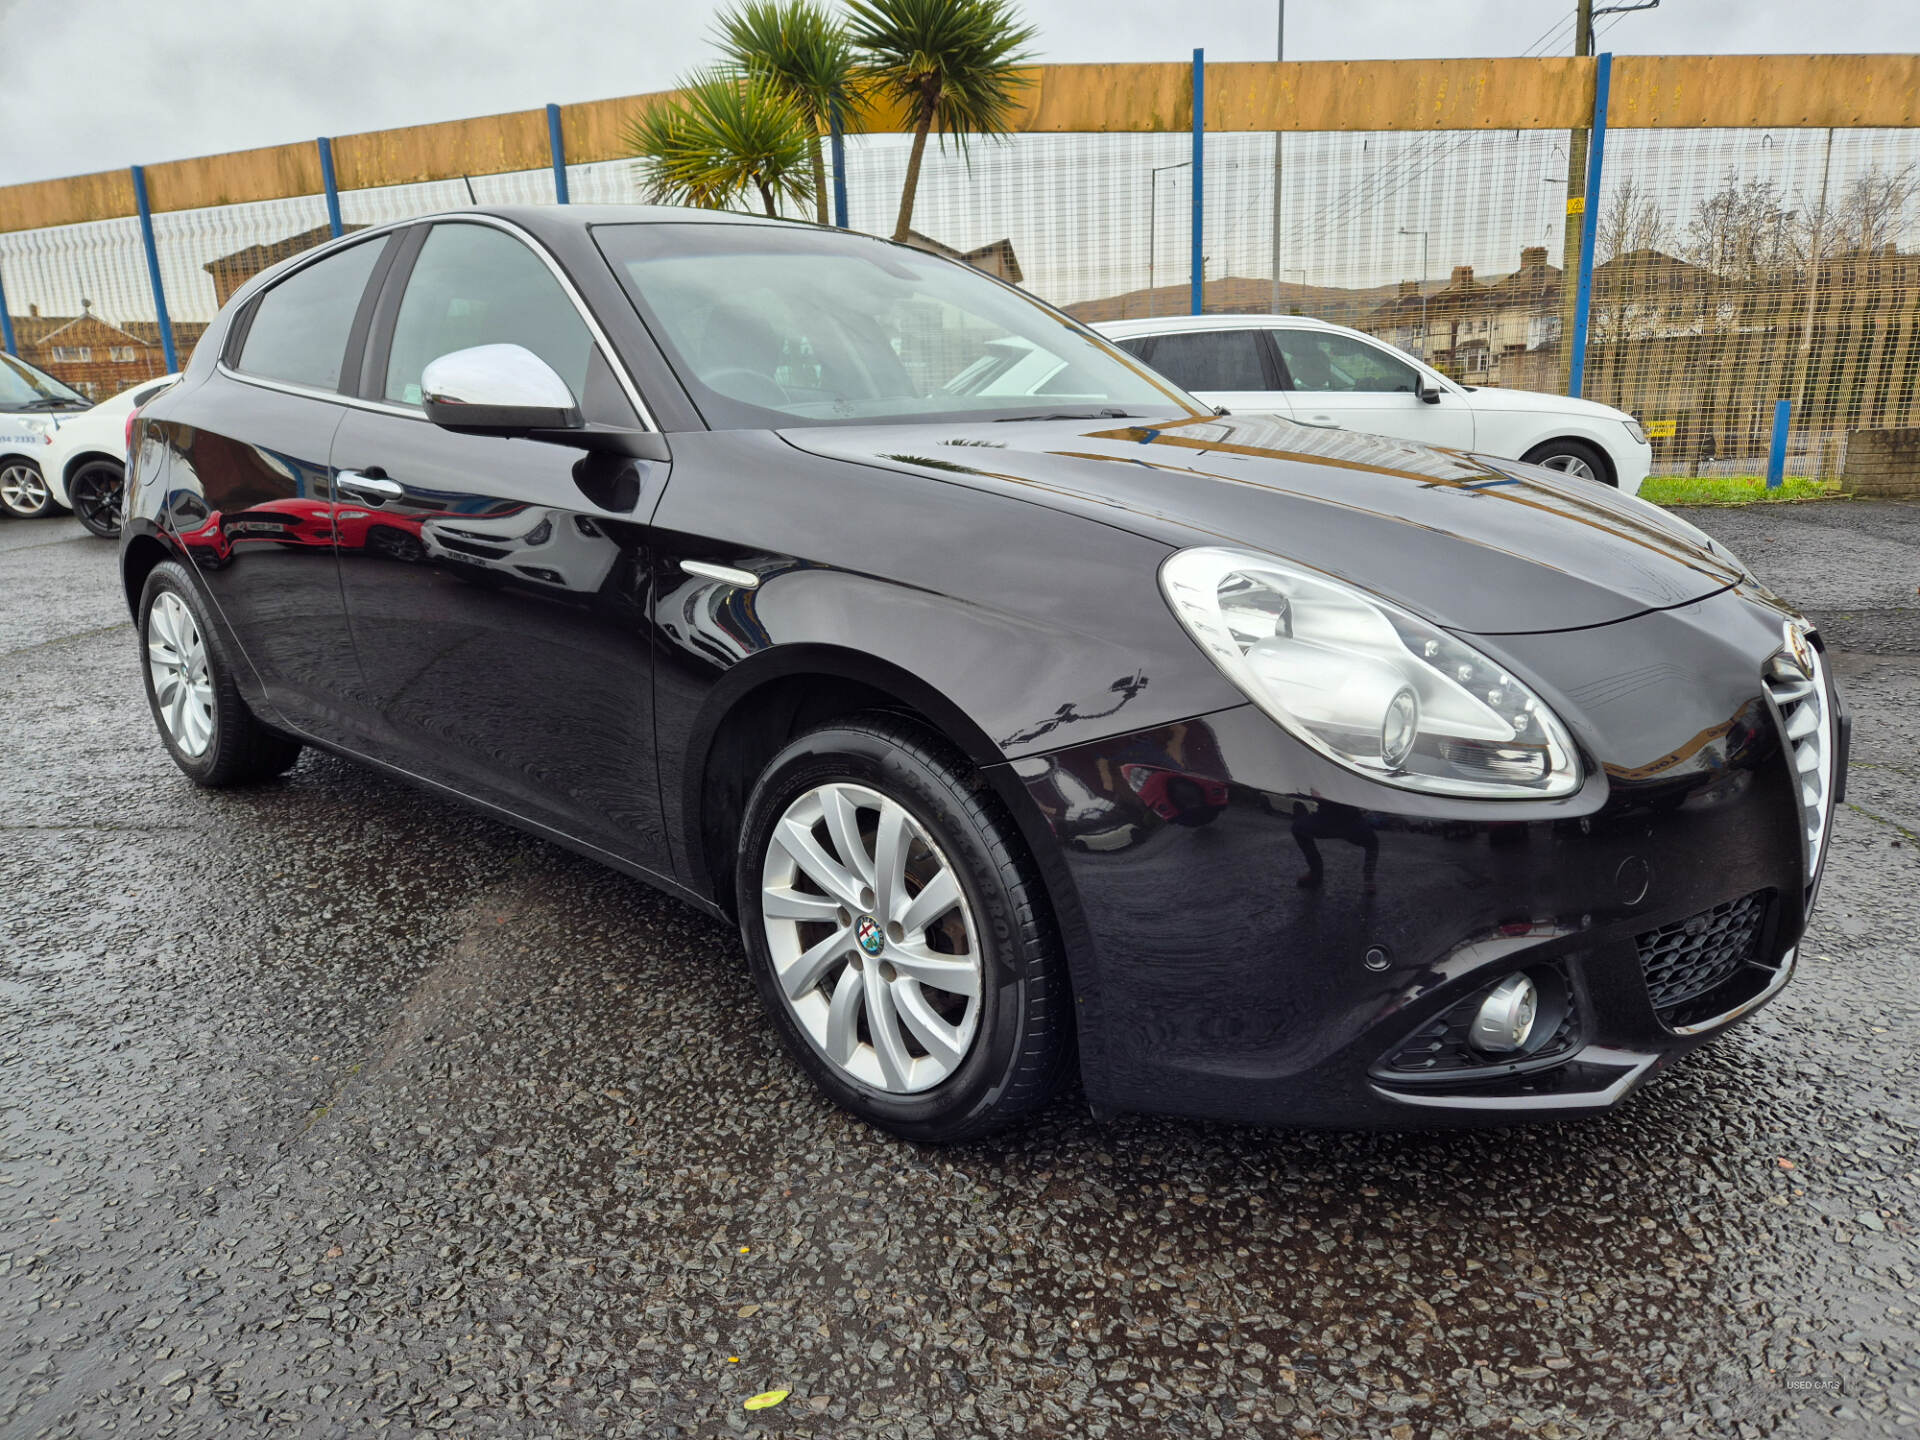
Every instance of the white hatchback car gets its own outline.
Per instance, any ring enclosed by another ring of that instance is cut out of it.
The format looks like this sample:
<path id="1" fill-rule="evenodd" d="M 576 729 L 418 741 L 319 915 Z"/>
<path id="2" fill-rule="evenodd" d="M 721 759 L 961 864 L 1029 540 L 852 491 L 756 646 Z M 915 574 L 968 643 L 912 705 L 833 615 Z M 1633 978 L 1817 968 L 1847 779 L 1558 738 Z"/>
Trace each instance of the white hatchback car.
<path id="1" fill-rule="evenodd" d="M 39 462 L 53 502 L 71 509 L 87 530 L 102 538 L 118 538 L 125 465 L 125 441 L 129 416 L 176 381 L 178 374 L 144 381 L 78 414 L 63 416 Z"/>
<path id="2" fill-rule="evenodd" d="M 1651 466 L 1651 448 L 1644 430 L 1630 414 L 1595 402 L 1516 389 L 1462 386 L 1412 357 L 1360 331 L 1305 317 L 1264 315 L 1199 315 L 1100 323 L 1093 327 L 1199 398 L 1236 412 L 1271 412 L 1310 425 L 1367 432 L 1536 464 L 1615 486 L 1636 495 Z"/>
<path id="3" fill-rule="evenodd" d="M 45 477 L 46 452 L 62 417 L 86 410 L 91 402 L 80 393 L 37 368 L 9 354 L 0 354 L 0 511 L 22 518 L 33 518 L 54 512 L 57 502 Z"/>

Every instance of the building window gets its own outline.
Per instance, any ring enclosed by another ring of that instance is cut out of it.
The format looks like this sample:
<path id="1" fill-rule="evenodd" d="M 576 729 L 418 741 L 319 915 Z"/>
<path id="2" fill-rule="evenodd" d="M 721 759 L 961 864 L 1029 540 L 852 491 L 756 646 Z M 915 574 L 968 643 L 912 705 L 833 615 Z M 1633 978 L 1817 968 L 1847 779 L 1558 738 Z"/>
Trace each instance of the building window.
<path id="1" fill-rule="evenodd" d="M 84 346 L 54 346 L 51 351 L 52 361 L 69 363 L 88 362 L 92 360 L 92 348 Z"/>
<path id="2" fill-rule="evenodd" d="M 132 346 L 112 346 L 109 352 L 110 359 L 114 362 L 123 363 L 131 363 L 139 359 L 137 347 Z"/>

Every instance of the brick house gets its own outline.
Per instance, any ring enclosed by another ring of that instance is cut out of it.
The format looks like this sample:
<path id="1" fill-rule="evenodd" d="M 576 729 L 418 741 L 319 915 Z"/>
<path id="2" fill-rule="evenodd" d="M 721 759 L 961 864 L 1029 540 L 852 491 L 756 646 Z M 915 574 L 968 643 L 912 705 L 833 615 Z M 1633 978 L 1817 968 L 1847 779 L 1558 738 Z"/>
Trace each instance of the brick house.
<path id="1" fill-rule="evenodd" d="M 223 307 L 235 291 L 250 278 L 283 260 L 324 243 L 333 237 L 329 226 L 323 225 L 270 243 L 254 245 L 216 258 L 203 266 L 214 284 L 217 304 Z M 362 224 L 343 227 L 347 233 L 365 228 Z"/>
<path id="2" fill-rule="evenodd" d="M 84 300 L 80 316 L 41 316 L 38 306 L 31 306 L 28 315 L 12 317 L 18 356 L 96 400 L 104 399 L 142 381 L 167 373 L 157 325 L 150 321 L 131 321 L 117 325 L 92 312 L 91 303 Z M 202 322 L 177 322 L 173 330 L 182 362 L 206 327 Z"/>
<path id="3" fill-rule="evenodd" d="M 1447 286 L 1423 295 L 1417 282 L 1403 282 L 1396 294 L 1360 322 L 1361 327 L 1411 354 L 1422 355 L 1435 367 L 1467 384 L 1532 386 L 1540 357 L 1558 354 L 1563 271 L 1547 263 L 1546 247 L 1530 246 L 1522 249 L 1519 269 L 1491 280 L 1478 280 L 1471 265 L 1454 266 Z"/>

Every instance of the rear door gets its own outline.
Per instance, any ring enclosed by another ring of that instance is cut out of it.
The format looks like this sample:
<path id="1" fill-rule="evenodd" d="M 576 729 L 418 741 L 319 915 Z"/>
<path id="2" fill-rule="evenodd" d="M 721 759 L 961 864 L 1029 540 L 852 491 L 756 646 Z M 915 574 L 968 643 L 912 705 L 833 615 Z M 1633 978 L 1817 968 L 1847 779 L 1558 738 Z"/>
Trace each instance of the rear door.
<path id="1" fill-rule="evenodd" d="M 333 495 L 328 465 L 331 442 L 345 412 L 341 377 L 357 357 L 393 237 L 384 234 L 332 252 L 267 287 L 230 326 L 220 368 L 162 423 L 173 457 L 166 470 L 168 525 L 239 646 L 268 705 L 293 725 L 321 737 L 340 738 L 351 729 L 347 696 L 358 686 L 358 667 L 346 625 L 332 545 Z"/>
<path id="2" fill-rule="evenodd" d="M 1462 395 L 1440 386 L 1438 402 L 1430 403 L 1419 397 L 1428 380 L 1412 363 L 1386 346 L 1334 331 L 1282 328 L 1271 332 L 1281 358 L 1291 393 L 1294 418 L 1308 424 L 1403 438 L 1443 447 L 1470 449 L 1474 446 L 1473 416 Z"/>
<path id="3" fill-rule="evenodd" d="M 1292 414 L 1279 371 L 1262 330 L 1248 327 L 1230 327 L 1217 330 L 1183 330 L 1117 342 L 1178 385 L 1209 404 L 1222 405 L 1236 413 Z"/>
<path id="4" fill-rule="evenodd" d="M 652 650 L 647 624 L 647 518 L 665 482 L 665 466 L 527 440 L 456 434 L 429 423 L 420 409 L 422 370 L 440 355 L 482 344 L 513 343 L 534 351 L 568 383 L 589 421 L 631 428 L 641 423 L 605 350 L 557 269 L 516 232 L 463 219 L 418 232 L 382 295 L 360 383 L 362 404 L 343 422 L 332 446 L 344 503 L 335 523 L 341 582 L 365 681 L 376 757 L 664 873 L 669 866 L 654 761 Z M 610 509 L 589 498 L 587 491 L 635 497 L 626 509 Z"/>

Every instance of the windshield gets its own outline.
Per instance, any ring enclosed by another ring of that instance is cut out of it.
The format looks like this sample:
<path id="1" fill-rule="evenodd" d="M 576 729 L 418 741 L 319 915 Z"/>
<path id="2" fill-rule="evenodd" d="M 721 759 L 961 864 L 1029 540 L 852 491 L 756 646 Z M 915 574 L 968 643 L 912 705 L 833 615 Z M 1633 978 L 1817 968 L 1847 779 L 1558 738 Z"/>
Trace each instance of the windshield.
<path id="1" fill-rule="evenodd" d="M 92 402 L 68 386 L 32 366 L 9 355 L 0 354 L 0 408 L 18 409 L 29 408 L 65 408 L 71 405 L 91 407 Z"/>
<path id="2" fill-rule="evenodd" d="M 596 226 L 595 238 L 709 423 L 719 428 L 771 428 L 842 423 L 1078 416 L 1195 416 L 1212 412 L 1125 353 L 1056 312 L 964 265 L 867 237 L 794 225 L 665 224 Z"/>

